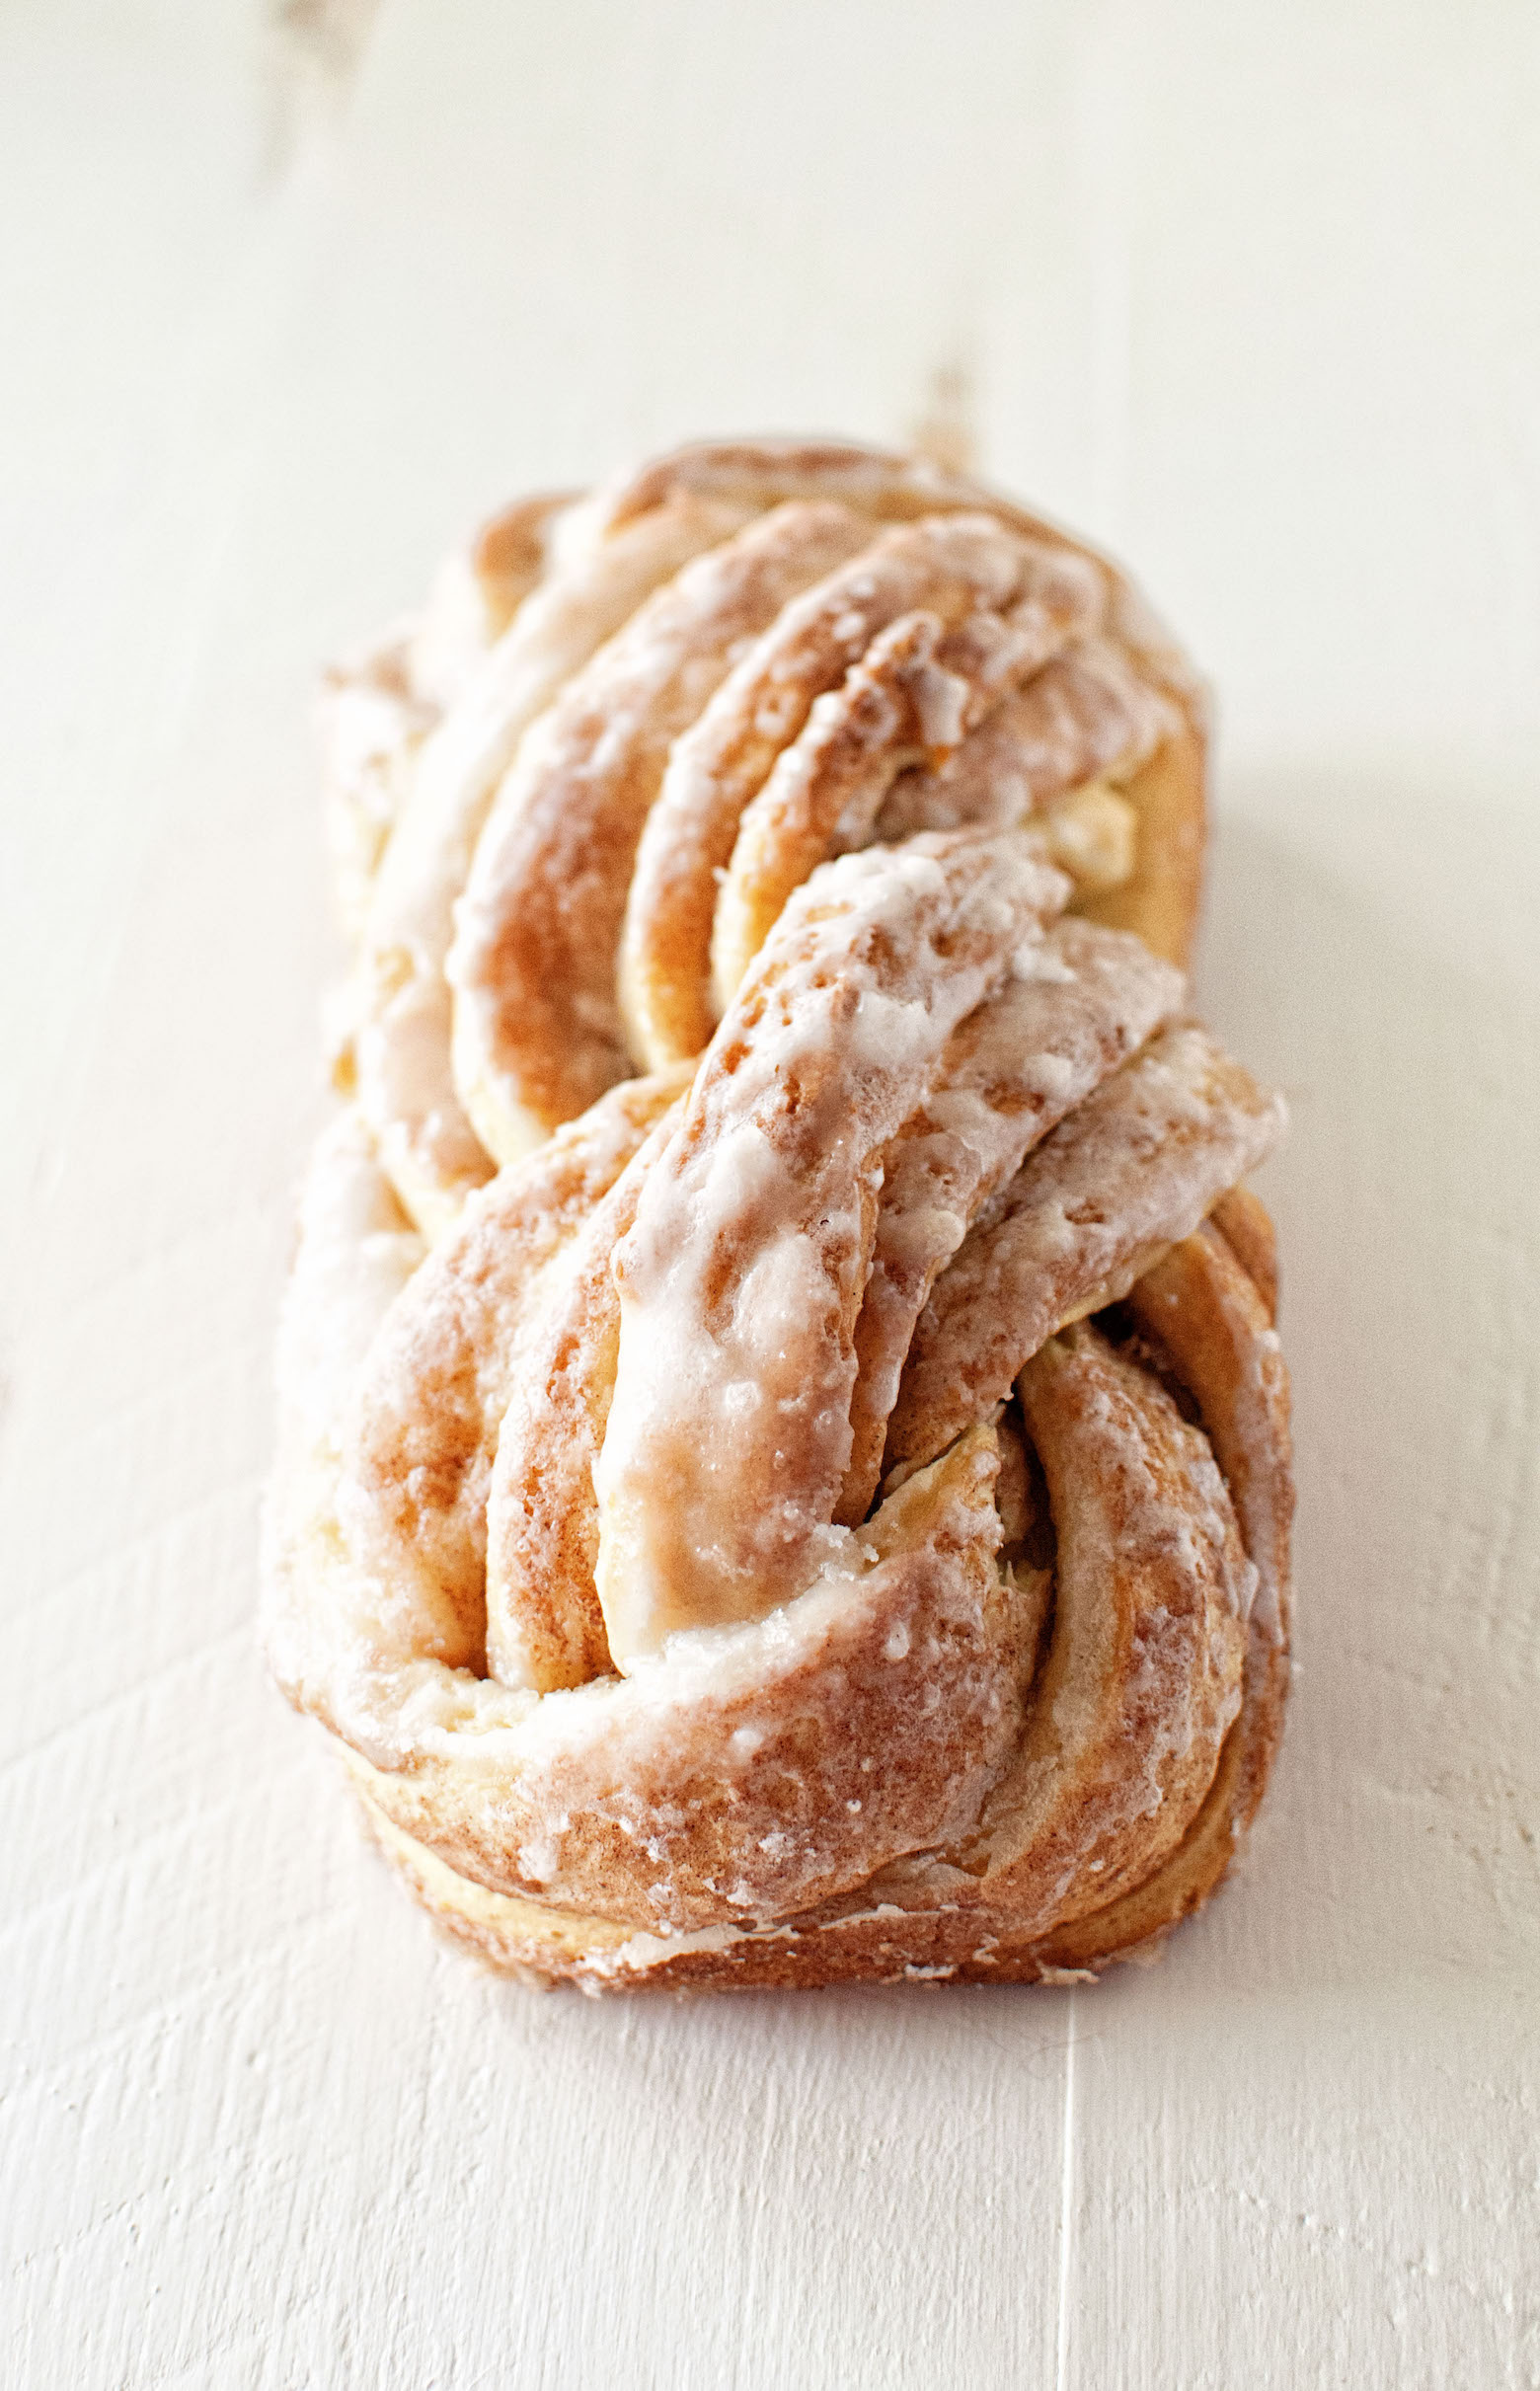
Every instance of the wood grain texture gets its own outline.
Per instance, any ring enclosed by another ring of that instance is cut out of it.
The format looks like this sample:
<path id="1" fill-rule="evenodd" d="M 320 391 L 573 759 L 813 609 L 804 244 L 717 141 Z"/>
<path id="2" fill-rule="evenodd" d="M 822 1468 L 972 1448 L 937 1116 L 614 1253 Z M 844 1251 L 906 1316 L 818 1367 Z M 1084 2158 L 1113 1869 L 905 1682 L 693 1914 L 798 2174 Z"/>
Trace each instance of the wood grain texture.
<path id="1" fill-rule="evenodd" d="M 1540 2384 L 1540 462 L 1533 265 L 1540 222 L 1540 31 L 1501 1 L 1253 12 L 1205 0 L 745 7 L 382 0 L 338 105 L 300 114 L 283 166 L 264 134 L 270 62 L 245 0 L 16 1 L 0 23 L 0 647 L 7 680 L 0 1094 L 0 1505 L 7 1662 L 0 1689 L 0 2382 L 338 2391 L 771 2386 L 1500 2387 Z M 270 1332 L 300 1153 L 319 1114 L 313 1014 L 337 959 L 326 919 L 306 720 L 315 659 L 415 597 L 445 539 L 492 500 L 703 428 L 810 425 L 901 436 L 945 390 L 997 477 L 1125 553 L 1215 676 L 1224 712 L 1204 999 L 1225 1040 L 1293 1094 L 1293 1142 L 1270 1172 L 1299 1410 L 1298 1677 L 1279 1775 L 1244 1871 L 1159 1966 L 1089 1988 L 594 2005 L 495 1983 L 433 1940 L 359 1842 L 333 1768 L 265 1686 L 250 1632 Z"/>

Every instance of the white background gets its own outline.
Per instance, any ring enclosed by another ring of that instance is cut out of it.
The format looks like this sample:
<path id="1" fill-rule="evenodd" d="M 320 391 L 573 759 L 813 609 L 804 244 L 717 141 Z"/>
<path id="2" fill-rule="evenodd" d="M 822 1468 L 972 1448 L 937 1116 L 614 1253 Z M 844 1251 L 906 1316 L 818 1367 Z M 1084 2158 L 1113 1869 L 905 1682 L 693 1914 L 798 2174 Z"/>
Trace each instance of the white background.
<path id="1" fill-rule="evenodd" d="M 829 2387 L 1437 2387 L 1540 2384 L 1540 16 L 1522 0 L 1038 0 L 395 1 L 295 5 L 281 40 L 245 0 L 10 0 L 0 13 L 0 894 L 3 1642 L 0 1646 L 0 2368 L 24 2388 Z M 322 1111 L 316 1004 L 336 962 L 322 882 L 307 711 L 317 659 L 417 597 L 438 549 L 493 501 L 700 430 L 810 427 L 900 437 L 958 383 L 987 470 L 1126 555 L 1216 678 L 1224 726 L 1202 993 L 1217 1026 L 1294 1100 L 1292 1143 L 1265 1181 L 1281 1224 L 1299 1423 L 1298 1683 L 1274 1792 L 1242 1875 L 1158 1966 L 1074 1991 L 903 1991 L 596 2004 L 498 1983 L 437 1943 L 359 1840 L 331 1760 L 267 1688 L 252 1643 L 255 1510 L 270 1438 L 269 1352 L 299 1157 Z"/>

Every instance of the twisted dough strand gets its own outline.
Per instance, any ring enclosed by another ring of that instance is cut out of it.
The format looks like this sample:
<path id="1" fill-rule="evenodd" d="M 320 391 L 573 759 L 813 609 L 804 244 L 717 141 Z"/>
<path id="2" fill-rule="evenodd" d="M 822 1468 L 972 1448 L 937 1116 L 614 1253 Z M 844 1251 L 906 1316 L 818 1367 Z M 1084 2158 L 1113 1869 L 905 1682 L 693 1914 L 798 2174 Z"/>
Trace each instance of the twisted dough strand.
<path id="1" fill-rule="evenodd" d="M 661 587 L 570 682 L 521 748 L 496 799 L 461 903 L 448 970 L 455 993 L 455 1064 L 468 1109 L 491 1154 L 509 1161 L 632 1070 L 615 998 L 615 958 L 638 840 L 676 736 L 688 729 L 746 644 L 773 623 L 791 599 L 865 545 L 872 527 L 845 507 L 802 502 L 779 507 L 701 557 Z"/>
<path id="2" fill-rule="evenodd" d="M 399 1194 L 419 1223 L 435 1236 L 451 1226 L 466 1194 L 491 1176 L 491 1164 L 454 1088 L 451 1067 L 452 1011 L 444 967 L 451 940 L 453 903 L 463 886 L 497 786 L 526 731 L 571 676 L 663 579 L 740 526 L 738 511 L 683 499 L 634 522 L 605 541 L 575 537 L 424 745 L 409 799 L 390 837 L 370 900 L 357 969 L 355 1063 L 358 1097 Z"/>
<path id="3" fill-rule="evenodd" d="M 761 1615 L 806 1578 L 849 1465 L 857 1323 L 876 1234 L 882 1150 L 921 1098 L 951 1032 L 1008 972 L 1015 953 L 1062 901 L 1066 884 L 1016 842 L 942 838 L 847 857 L 820 870 L 793 898 L 699 1069 L 680 1128 L 644 1185 L 635 1223 L 614 1256 L 623 1309 L 614 1404 L 597 1477 L 601 1519 L 599 1590 L 617 1662 L 655 1649 L 673 1628 Z"/>
<path id="4" fill-rule="evenodd" d="M 917 1323 L 904 1381 L 888 1427 L 886 1469 L 931 1459 L 982 1409 L 1004 1399 L 1018 1371 L 1055 1327 L 1117 1300 L 1168 1247 L 1192 1233 L 1224 1191 L 1265 1159 L 1282 1131 L 1282 1100 L 1265 1095 L 1202 1029 L 1191 1022 L 1162 1031 L 1128 1067 L 1108 1080 L 1032 1154 L 996 1205 L 978 1218 Z"/>
<path id="5" fill-rule="evenodd" d="M 1133 939 L 1077 921 L 1055 924 L 1037 953 L 1020 952 L 1012 980 L 963 1022 L 949 1043 L 933 1091 L 904 1123 L 883 1157 L 883 1205 L 856 1337 L 858 1374 L 852 1405 L 852 1452 L 835 1517 L 853 1524 L 865 1516 L 881 1476 L 885 1441 L 918 1322 L 937 1278 L 962 1244 L 969 1224 L 1021 1166 L 1027 1154 L 1178 1009 L 1183 977 Z"/>
<path id="6" fill-rule="evenodd" d="M 675 751 L 642 837 L 622 940 L 619 986 L 635 1052 L 654 1067 L 701 1051 L 714 1026 L 711 942 L 718 905 L 718 875 L 731 871 L 744 811 L 766 783 L 781 754 L 803 736 L 819 698 L 838 689 L 880 637 L 906 615 L 927 614 L 946 632 L 980 610 L 994 614 L 1019 601 L 1043 649 L 1088 627 L 1106 593 L 1100 577 L 1084 560 L 1053 551 L 1033 551 L 989 515 L 941 516 L 887 532 L 871 550 L 794 604 L 739 665 Z M 811 830 L 797 848 L 801 858 L 826 848 Z M 733 938 L 732 962 L 740 961 L 746 930 Z M 788 855 L 781 878 L 796 870 Z"/>

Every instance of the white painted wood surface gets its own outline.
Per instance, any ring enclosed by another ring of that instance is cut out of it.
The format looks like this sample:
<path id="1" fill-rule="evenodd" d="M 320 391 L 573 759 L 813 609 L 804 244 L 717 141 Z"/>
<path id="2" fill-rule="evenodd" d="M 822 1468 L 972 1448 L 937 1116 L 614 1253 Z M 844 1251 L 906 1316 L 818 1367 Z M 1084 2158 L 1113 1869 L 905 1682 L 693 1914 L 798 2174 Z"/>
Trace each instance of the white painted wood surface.
<path id="1" fill-rule="evenodd" d="M 304 12 L 278 47 L 243 0 L 10 0 L 0 19 L 0 657 L 5 856 L 1 892 L 4 1664 L 0 1671 L 0 2371 L 14 2386 L 708 2387 L 1511 2386 L 1540 2384 L 1540 19 L 1517 1 L 390 1 L 309 72 Z M 1127 554 L 1216 675 L 1225 737 L 1204 982 L 1217 1023 L 1295 1096 L 1294 1139 L 1269 1181 L 1283 1229 L 1299 1435 L 1299 1680 L 1278 1781 L 1243 1875 L 1159 1966 L 1075 1992 L 908 1992 L 602 2006 L 497 1984 L 436 1942 L 360 1844 L 328 1757 L 267 1689 L 252 1644 L 255 1505 L 269 1439 L 268 1354 L 298 1157 L 321 1109 L 314 1013 L 330 969 L 306 712 L 316 658 L 415 596 L 445 538 L 496 498 L 700 428 L 806 425 L 901 434 L 941 377 L 962 376 L 986 466 Z"/>

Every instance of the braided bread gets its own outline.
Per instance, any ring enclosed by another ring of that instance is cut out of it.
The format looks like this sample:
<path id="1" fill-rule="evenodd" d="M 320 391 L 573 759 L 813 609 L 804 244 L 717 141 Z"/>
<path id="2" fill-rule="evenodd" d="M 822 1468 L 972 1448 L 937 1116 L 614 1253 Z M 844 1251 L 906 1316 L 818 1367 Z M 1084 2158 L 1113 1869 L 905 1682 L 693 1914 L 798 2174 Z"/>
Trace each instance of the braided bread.
<path id="1" fill-rule="evenodd" d="M 430 1909 L 498 1965 L 585 1983 L 812 1984 L 852 1977 L 1040 1978 L 1149 1944 L 1218 1883 L 1265 1786 L 1286 1690 L 1291 1479 L 1270 1223 L 1242 1183 L 1278 1137 L 1282 1111 L 1189 1014 L 1184 974 L 1202 853 L 1202 707 L 1192 673 L 1108 564 L 1002 501 L 914 460 L 846 447 L 758 444 L 685 449 L 606 492 L 515 506 L 445 571 L 427 610 L 328 684 L 329 817 L 354 961 L 337 1065 L 346 1104 L 313 1157 L 279 1344 L 280 1448 L 266 1523 L 265 1638 L 279 1684 L 341 1742 L 378 1839 Z"/>

